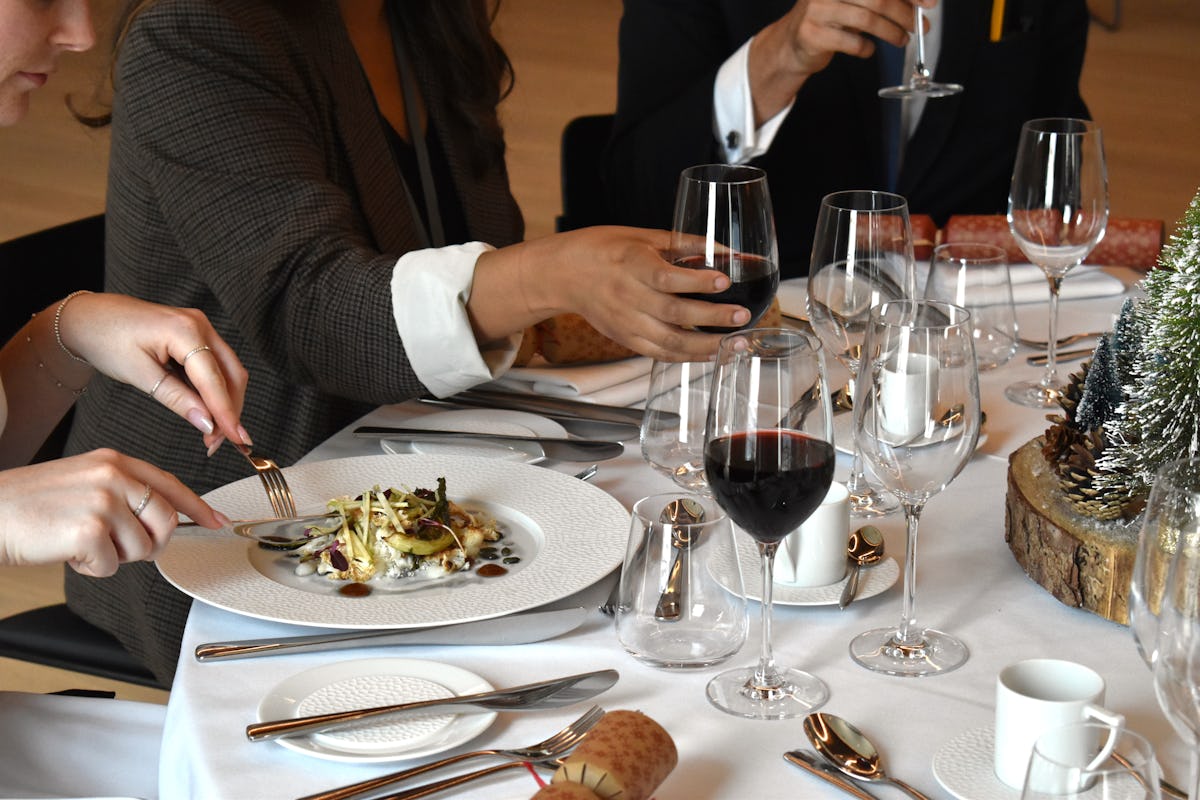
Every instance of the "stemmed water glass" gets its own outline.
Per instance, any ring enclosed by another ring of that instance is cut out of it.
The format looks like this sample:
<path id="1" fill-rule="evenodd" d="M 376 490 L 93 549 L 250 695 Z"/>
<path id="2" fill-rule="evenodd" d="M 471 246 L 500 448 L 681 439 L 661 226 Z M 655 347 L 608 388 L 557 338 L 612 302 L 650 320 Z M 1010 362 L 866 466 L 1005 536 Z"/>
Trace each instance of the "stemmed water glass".
<path id="1" fill-rule="evenodd" d="M 886 301 L 913 298 L 915 289 L 911 228 L 906 200 L 899 195 L 875 191 L 842 191 L 823 197 L 815 231 L 807 290 L 808 315 L 813 328 L 827 350 L 847 368 L 852 384 L 859 369 L 860 355 L 872 307 Z M 846 484 L 851 496 L 851 515 L 857 517 L 880 516 L 897 510 L 896 500 L 869 483 L 857 444 L 853 446 L 853 463 Z"/>
<path id="2" fill-rule="evenodd" d="M 772 651 L 772 609 L 774 558 L 781 540 L 800 525 L 820 506 L 832 481 L 836 456 L 832 443 L 832 410 L 820 340 L 797 330 L 763 328 L 727 335 L 719 348 L 706 427 L 705 463 L 709 487 L 715 499 L 740 529 L 755 539 L 761 558 L 762 635 L 758 665 L 722 672 L 709 682 L 706 695 L 715 706 L 731 714 L 758 719 L 783 719 L 804 715 L 821 706 L 829 697 L 825 683 L 808 672 L 776 665 Z"/>
<path id="3" fill-rule="evenodd" d="M 779 263 L 773 212 L 765 172 L 755 167 L 720 164 L 692 166 L 681 172 L 676 197 L 671 242 L 671 261 L 678 266 L 718 270 L 731 278 L 729 289 L 715 294 L 683 295 L 696 299 L 741 305 L 750 311 L 751 319 L 742 328 L 752 328 L 769 308 L 778 287 Z M 704 331 L 726 333 L 735 329 L 702 327 Z"/>
<path id="4" fill-rule="evenodd" d="M 1109 210 L 1106 168 L 1101 129 L 1092 121 L 1066 118 L 1028 120 L 1022 127 L 1010 190 L 1007 215 L 1010 229 L 1024 255 L 1046 273 L 1050 294 L 1048 349 L 1045 373 L 1039 382 L 1021 382 L 1008 387 L 1005 394 L 1012 402 L 1031 407 L 1056 406 L 1060 390 L 1056 364 L 1058 303 L 1061 284 L 1068 271 L 1082 262 L 1105 235 Z"/>
<path id="5" fill-rule="evenodd" d="M 966 662 L 967 646 L 949 634 L 915 625 L 916 548 L 919 518 L 927 501 L 951 482 L 974 453 L 980 426 L 980 398 L 969 314 L 960 307 L 942 302 L 902 300 L 884 303 L 872 311 L 855 398 L 856 440 L 875 473 L 901 502 L 906 518 L 906 544 L 903 609 L 899 627 L 872 630 L 855 637 L 849 646 L 852 659 L 871 670 L 901 676 L 919 676 L 951 671 Z"/>
<path id="6" fill-rule="evenodd" d="M 1129 624 L 1140 654 L 1153 671 L 1157 698 L 1166 716 L 1189 747 L 1192 760 L 1188 787 L 1191 800 L 1200 800 L 1200 688 L 1200 459 L 1193 458 L 1167 462 L 1157 472 L 1144 514 L 1130 588 L 1129 605 Z"/>
<path id="7" fill-rule="evenodd" d="M 916 6 L 916 24 L 914 33 L 916 44 L 916 59 L 912 70 L 906 83 L 895 86 L 881 88 L 878 93 L 880 97 L 901 99 L 917 95 L 922 95 L 933 98 L 948 96 L 962 92 L 963 88 L 960 84 L 933 82 L 930 71 L 926 65 L 926 58 L 924 32 L 924 12 L 921 6 Z"/>

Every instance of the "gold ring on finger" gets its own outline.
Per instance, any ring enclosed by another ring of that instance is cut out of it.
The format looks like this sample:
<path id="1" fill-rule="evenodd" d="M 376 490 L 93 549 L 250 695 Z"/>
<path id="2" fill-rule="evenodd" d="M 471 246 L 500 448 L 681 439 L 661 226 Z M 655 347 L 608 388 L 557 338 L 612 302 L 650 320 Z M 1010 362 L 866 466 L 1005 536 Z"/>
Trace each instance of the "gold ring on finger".
<path id="1" fill-rule="evenodd" d="M 151 486 L 147 483 L 145 486 L 145 491 L 141 499 L 136 508 L 133 509 L 133 515 L 136 517 L 140 517 L 150 500 L 152 492 Z"/>
<path id="2" fill-rule="evenodd" d="M 211 351 L 211 347 L 207 345 L 201 345 L 192 349 L 185 355 L 180 363 L 183 364 L 191 357 L 196 354 L 205 351 Z"/>
<path id="3" fill-rule="evenodd" d="M 170 375 L 170 370 L 164 372 L 148 393 L 149 397 L 154 398 L 156 393 L 163 383 Z"/>

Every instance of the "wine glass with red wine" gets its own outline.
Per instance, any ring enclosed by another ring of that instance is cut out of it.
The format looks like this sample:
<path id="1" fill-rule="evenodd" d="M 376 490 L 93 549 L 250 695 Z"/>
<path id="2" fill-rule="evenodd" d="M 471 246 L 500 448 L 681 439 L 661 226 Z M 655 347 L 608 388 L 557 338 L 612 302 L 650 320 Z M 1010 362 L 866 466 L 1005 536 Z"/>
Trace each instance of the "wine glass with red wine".
<path id="1" fill-rule="evenodd" d="M 973 344 L 973 327 L 966 309 L 943 302 L 903 300 L 884 303 L 872 310 L 854 399 L 856 442 L 867 462 L 902 505 L 906 520 L 906 543 L 903 608 L 899 627 L 870 630 L 850 641 L 851 659 L 871 670 L 899 676 L 925 676 L 950 671 L 966 662 L 968 652 L 963 642 L 939 630 L 917 627 L 915 617 L 916 548 L 919 519 L 926 502 L 954 479 L 975 451 L 981 420 L 978 373 Z"/>
<path id="2" fill-rule="evenodd" d="M 802 716 L 825 704 L 829 691 L 823 681 L 806 671 L 776 665 L 772 652 L 771 633 L 774 558 L 781 540 L 805 521 L 821 504 L 832 482 L 836 456 L 832 440 L 832 410 L 821 343 L 816 337 L 798 330 L 761 328 L 727 334 L 718 351 L 705 432 L 705 467 L 710 493 L 739 528 L 755 540 L 762 561 L 762 636 L 759 662 L 754 666 L 726 671 L 711 679 L 706 694 L 714 705 L 730 714 L 757 719 L 782 719 Z"/>
<path id="3" fill-rule="evenodd" d="M 769 308 L 777 290 L 779 279 L 778 254 L 772 207 L 765 172 L 755 167 L 718 164 L 692 166 L 682 171 L 677 190 L 671 245 L 671 259 L 675 265 L 689 268 L 718 270 L 730 276 L 731 286 L 723 292 L 712 294 L 688 294 L 683 296 L 713 302 L 741 305 L 750 311 L 752 317 L 741 329 L 753 328 Z M 737 328 L 701 327 L 706 332 L 727 333 Z"/>
<path id="4" fill-rule="evenodd" d="M 912 236 L 907 201 L 900 195 L 877 191 L 854 190 L 830 193 L 822 199 L 814 236 L 807 290 L 807 307 L 810 323 L 826 348 L 849 372 L 851 396 L 872 308 L 885 301 L 912 298 L 915 292 Z M 854 445 L 852 467 L 846 484 L 851 496 L 851 516 L 874 517 L 893 513 L 899 506 L 893 497 L 869 480 L 858 448 Z"/>

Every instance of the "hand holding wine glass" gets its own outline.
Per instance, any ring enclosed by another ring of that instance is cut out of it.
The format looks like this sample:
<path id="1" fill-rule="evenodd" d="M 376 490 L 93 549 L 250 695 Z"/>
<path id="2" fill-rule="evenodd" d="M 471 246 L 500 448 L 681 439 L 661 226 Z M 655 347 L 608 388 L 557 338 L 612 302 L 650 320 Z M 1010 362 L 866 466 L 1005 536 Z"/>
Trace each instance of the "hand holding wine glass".
<path id="1" fill-rule="evenodd" d="M 980 428 L 979 385 L 969 315 L 963 308 L 942 302 L 901 300 L 882 304 L 872 311 L 855 398 L 856 442 L 875 472 L 901 503 L 907 520 L 903 610 L 899 627 L 872 630 L 855 637 L 849 645 L 852 659 L 870 670 L 901 676 L 918 676 L 950 671 L 967 661 L 967 646 L 946 632 L 916 627 L 915 609 L 916 548 L 919 518 L 927 501 L 955 478 L 974 452 Z"/>
<path id="2" fill-rule="evenodd" d="M 915 288 L 911 227 L 906 199 L 898 195 L 873 191 L 835 192 L 823 198 L 817 221 L 807 287 L 807 305 L 810 322 L 828 352 L 832 353 L 847 369 L 853 382 L 858 372 L 860 357 L 872 307 L 886 301 L 913 298 Z M 881 516 L 897 509 L 896 500 L 871 485 L 864 471 L 858 445 L 853 446 L 854 461 L 846 484 L 851 496 L 851 515 L 857 517 Z"/>
<path id="3" fill-rule="evenodd" d="M 1022 382 L 1006 388 L 1006 395 L 1012 402 L 1031 407 L 1055 407 L 1060 390 L 1056 367 L 1058 300 L 1063 278 L 1088 255 L 1105 234 L 1109 211 L 1106 167 L 1101 130 L 1093 121 L 1077 119 L 1055 118 L 1026 121 L 1021 131 L 1008 202 L 1009 229 L 1026 257 L 1045 271 L 1050 291 L 1047 367 L 1040 382 Z"/>
<path id="4" fill-rule="evenodd" d="M 724 672 L 708 683 L 707 694 L 712 703 L 728 713 L 756 719 L 783 719 L 804 715 L 823 705 L 829 694 L 824 682 L 807 672 L 775 665 L 771 644 L 771 622 L 774 560 L 780 541 L 809 517 L 820 506 L 832 481 L 836 455 L 832 443 L 832 410 L 820 342 L 812 335 L 789 329 L 754 329 L 725 336 L 719 349 L 706 427 L 705 464 L 711 493 L 733 521 L 756 541 L 762 561 L 762 641 L 758 665 Z"/>
<path id="5" fill-rule="evenodd" d="M 750 311 L 752 317 L 742 328 L 751 328 L 762 318 L 774 298 L 779 280 L 778 254 L 773 213 L 765 172 L 755 167 L 719 164 L 692 166 L 682 171 L 677 190 L 671 244 L 671 259 L 676 266 L 718 270 L 730 276 L 731 284 L 725 292 L 683 296 L 712 302 L 742 305 Z M 735 329 L 702 327 L 705 332 L 727 333 Z"/>

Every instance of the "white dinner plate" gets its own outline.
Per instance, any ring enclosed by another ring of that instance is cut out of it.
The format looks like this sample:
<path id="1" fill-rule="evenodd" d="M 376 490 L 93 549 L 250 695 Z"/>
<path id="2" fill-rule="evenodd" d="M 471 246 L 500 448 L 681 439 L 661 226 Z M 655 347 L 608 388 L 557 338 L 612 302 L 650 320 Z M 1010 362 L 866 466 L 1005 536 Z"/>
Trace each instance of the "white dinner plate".
<path id="1" fill-rule="evenodd" d="M 334 662 L 293 675 L 272 688 L 258 706 L 259 722 L 289 719 L 354 709 L 445 698 L 490 691 L 495 688 L 476 674 L 451 665 L 421 660 L 395 658 L 376 658 Z M 424 757 L 455 747 L 472 739 L 487 729 L 498 715 L 494 712 L 460 714 L 437 712 L 425 715 L 383 719 L 340 730 L 276 739 L 279 744 L 294 751 L 324 759 L 351 762 L 381 762 Z"/>
<path id="2" fill-rule="evenodd" d="M 781 605 L 810 606 L 837 605 L 848 576 L 835 583 L 821 586 L 803 587 L 775 583 L 773 589 L 773 603 Z M 746 596 L 758 602 L 762 599 L 762 584 L 759 553 L 756 545 L 749 535 L 735 531 L 736 549 Z M 855 600 L 859 601 L 880 594 L 896 583 L 900 572 L 898 564 L 892 557 L 887 557 L 872 567 L 863 567 Z M 735 583 L 731 561 L 718 558 L 713 565 L 713 573 L 720 584 L 732 592 Z"/>
<path id="3" fill-rule="evenodd" d="M 468 509 L 481 511 L 495 518 L 519 562 L 506 565 L 507 575 L 486 578 L 469 571 L 433 580 L 379 578 L 370 582 L 371 593 L 363 598 L 339 595 L 341 583 L 316 575 L 296 576 L 294 559 L 227 532 L 179 529 L 156 564 L 166 579 L 186 594 L 225 610 L 262 619 L 313 626 L 360 629 L 422 627 L 498 617 L 559 600 L 599 581 L 622 563 L 629 527 L 630 513 L 605 491 L 568 475 L 540 467 L 486 458 L 453 456 L 381 455 L 312 462 L 283 469 L 301 512 L 321 509 L 331 497 L 358 494 L 374 486 L 415 489 L 435 487 L 438 477 L 445 477 L 448 497 Z M 204 498 L 233 519 L 269 517 L 269 506 L 260 480 L 255 475 L 211 491 Z"/>
<path id="4" fill-rule="evenodd" d="M 933 775 L 945 790 L 959 800 L 1019 800 L 1021 792 L 1006 785 L 995 774 L 993 764 L 994 729 L 989 726 L 964 732 L 946 743 L 935 753 L 932 764 Z"/>
<path id="5" fill-rule="evenodd" d="M 404 427 L 521 436 L 537 436 L 557 438 L 567 438 L 567 432 L 561 425 L 547 418 L 527 412 L 498 409 L 467 409 L 440 412 L 407 420 Z M 487 457 L 529 463 L 537 463 L 546 457 L 541 445 L 534 443 L 489 441 L 437 442 L 426 442 L 397 439 L 381 439 L 381 447 L 385 453 L 396 454 L 453 455 Z"/>

